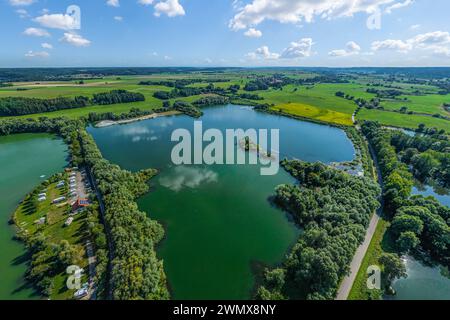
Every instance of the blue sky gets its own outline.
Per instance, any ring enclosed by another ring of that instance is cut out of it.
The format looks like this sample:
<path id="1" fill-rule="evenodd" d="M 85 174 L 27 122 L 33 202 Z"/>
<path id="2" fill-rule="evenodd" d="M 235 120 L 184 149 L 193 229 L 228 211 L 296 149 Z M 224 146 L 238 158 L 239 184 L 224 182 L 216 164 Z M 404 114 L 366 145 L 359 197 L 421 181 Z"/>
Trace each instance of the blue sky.
<path id="1" fill-rule="evenodd" d="M 242 1 L 236 0 L 0 0 L 0 67 L 81 66 L 345 66 L 450 66 L 450 24 L 448 17 L 450 2 L 446 0 L 249 0 Z M 66 13 L 70 5 L 77 5 L 81 10 L 80 29 L 75 15 Z M 368 20 L 373 22 L 367 27 Z"/>

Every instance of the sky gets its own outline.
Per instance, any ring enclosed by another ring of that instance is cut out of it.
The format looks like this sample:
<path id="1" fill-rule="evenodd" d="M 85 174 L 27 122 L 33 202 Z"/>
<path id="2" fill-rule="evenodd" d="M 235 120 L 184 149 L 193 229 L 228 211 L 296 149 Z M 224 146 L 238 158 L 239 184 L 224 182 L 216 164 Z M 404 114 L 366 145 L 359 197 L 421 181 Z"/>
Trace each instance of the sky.
<path id="1" fill-rule="evenodd" d="M 315 66 L 338 67 L 379 66 L 450 66 L 450 1 L 445 0 L 225 0 L 0 0 L 0 67 L 127 67 L 196 66 L 200 67 L 233 66 L 239 67 L 278 66 Z"/>

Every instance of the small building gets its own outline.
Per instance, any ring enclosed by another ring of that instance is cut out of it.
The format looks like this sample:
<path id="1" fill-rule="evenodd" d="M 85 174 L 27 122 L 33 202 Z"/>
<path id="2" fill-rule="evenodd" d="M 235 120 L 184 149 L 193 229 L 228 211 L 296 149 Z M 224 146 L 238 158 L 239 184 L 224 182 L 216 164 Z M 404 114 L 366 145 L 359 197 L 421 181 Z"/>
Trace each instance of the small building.
<path id="1" fill-rule="evenodd" d="M 53 204 L 57 204 L 62 202 L 66 200 L 66 197 L 62 196 L 62 197 L 57 198 L 52 201 Z"/>
<path id="2" fill-rule="evenodd" d="M 66 220 L 65 225 L 66 227 L 71 225 L 73 223 L 74 219 L 73 217 L 70 217 Z"/>
<path id="3" fill-rule="evenodd" d="M 57 187 L 60 188 L 65 186 L 65 182 L 64 181 L 60 181 L 59 183 L 58 181 Z"/>
<path id="4" fill-rule="evenodd" d="M 89 206 L 90 204 L 88 199 L 79 199 L 73 204 L 72 208 L 74 212 L 75 211 L 81 208 L 85 208 Z"/>
<path id="5" fill-rule="evenodd" d="M 37 196 L 40 197 L 46 197 L 46 193 L 41 193 Z"/>
<path id="6" fill-rule="evenodd" d="M 46 218 L 44 217 L 41 218 L 35 221 L 35 224 L 40 225 L 41 225 L 45 224 L 46 220 Z"/>

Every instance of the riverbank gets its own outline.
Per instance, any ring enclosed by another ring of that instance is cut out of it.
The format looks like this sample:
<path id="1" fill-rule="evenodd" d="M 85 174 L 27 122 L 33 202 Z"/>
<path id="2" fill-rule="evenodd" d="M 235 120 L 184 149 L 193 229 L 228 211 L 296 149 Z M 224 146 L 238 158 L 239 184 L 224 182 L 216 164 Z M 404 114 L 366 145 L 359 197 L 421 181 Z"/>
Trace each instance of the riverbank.
<path id="1" fill-rule="evenodd" d="M 97 128 L 102 128 L 111 126 L 116 125 L 121 125 L 151 119 L 162 117 L 177 115 L 181 114 L 181 112 L 177 111 L 166 111 L 168 112 L 156 113 L 140 117 L 129 119 L 114 121 L 110 120 L 106 120 L 98 122 L 95 126 Z"/>

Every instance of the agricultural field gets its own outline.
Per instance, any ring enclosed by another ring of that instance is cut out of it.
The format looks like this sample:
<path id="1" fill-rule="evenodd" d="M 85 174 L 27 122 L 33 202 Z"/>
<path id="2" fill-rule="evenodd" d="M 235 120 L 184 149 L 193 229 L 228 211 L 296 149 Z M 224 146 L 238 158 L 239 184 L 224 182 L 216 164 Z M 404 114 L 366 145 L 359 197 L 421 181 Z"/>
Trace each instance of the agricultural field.
<path id="1" fill-rule="evenodd" d="M 398 100 L 383 100 L 381 104 L 385 110 L 396 111 L 400 110 L 403 107 L 407 107 L 407 110 L 416 113 L 421 113 L 431 115 L 437 114 L 445 116 L 450 118 L 450 113 L 442 107 L 444 103 L 450 103 L 450 95 L 439 95 L 433 94 L 431 95 L 426 95 L 416 96 L 412 95 L 404 96 L 400 96 Z"/>
<path id="2" fill-rule="evenodd" d="M 434 127 L 439 129 L 443 129 L 447 132 L 450 132 L 450 121 L 443 119 L 435 118 L 431 116 L 416 115 L 400 114 L 402 113 L 384 111 L 380 110 L 375 110 L 361 109 L 357 116 L 357 120 L 364 120 L 377 121 L 384 125 L 402 128 L 411 129 L 416 129 L 420 124 L 424 124 L 428 127 Z"/>
<path id="3" fill-rule="evenodd" d="M 378 97 L 380 108 L 359 110 L 357 120 L 376 120 L 388 126 L 416 129 L 419 124 L 449 131 L 450 125 L 446 117 L 450 117 L 450 112 L 442 106 L 446 103 L 450 103 L 450 95 L 438 94 L 440 88 L 427 84 L 414 84 L 398 81 L 388 81 L 381 76 L 363 75 L 343 75 L 339 76 L 350 79 L 345 83 L 328 83 L 314 82 L 310 84 L 288 84 L 281 87 L 270 87 L 266 90 L 260 90 L 249 92 L 262 97 L 256 103 L 269 105 L 272 111 L 280 111 L 316 121 L 340 125 L 352 125 L 352 116 L 357 108 L 356 99 L 371 101 L 378 98 L 375 93 L 369 93 L 367 89 L 386 90 L 400 90 L 404 94 L 391 99 Z M 70 81 L 14 82 L 13 86 L 0 88 L 0 97 L 53 98 L 60 97 L 73 98 L 79 96 L 91 97 L 95 94 L 119 89 L 143 94 L 146 101 L 107 105 L 91 105 L 86 107 L 19 116 L 23 118 L 56 117 L 64 116 L 74 119 L 87 116 L 91 113 L 105 113 L 110 112 L 117 115 L 127 113 L 133 108 L 148 111 L 161 108 L 164 102 L 154 97 L 154 93 L 160 91 L 170 92 L 173 88 L 160 85 L 140 85 L 140 81 L 170 81 L 195 79 L 200 81 L 185 86 L 193 88 L 206 88 L 211 82 L 215 88 L 226 90 L 233 85 L 241 87 L 236 94 L 250 93 L 244 90 L 245 85 L 255 79 L 276 77 L 279 72 L 264 70 L 256 71 L 246 70 L 217 73 L 165 73 L 141 76 L 112 76 Z M 320 73 L 286 71 L 283 75 L 295 81 L 302 81 L 320 76 Z M 170 99 L 170 103 L 180 100 L 191 103 L 209 94 Z M 352 99 L 336 96 L 336 92 L 343 92 Z M 251 102 L 244 99 L 237 99 L 242 103 Z M 403 108 L 404 113 L 399 112 Z"/>
<path id="4" fill-rule="evenodd" d="M 271 108 L 275 111 L 279 111 L 299 117 L 311 119 L 317 121 L 337 124 L 349 126 L 353 125 L 351 115 L 334 111 L 327 109 L 319 108 L 309 105 L 298 103 L 290 103 L 288 104 L 282 104 Z"/>

